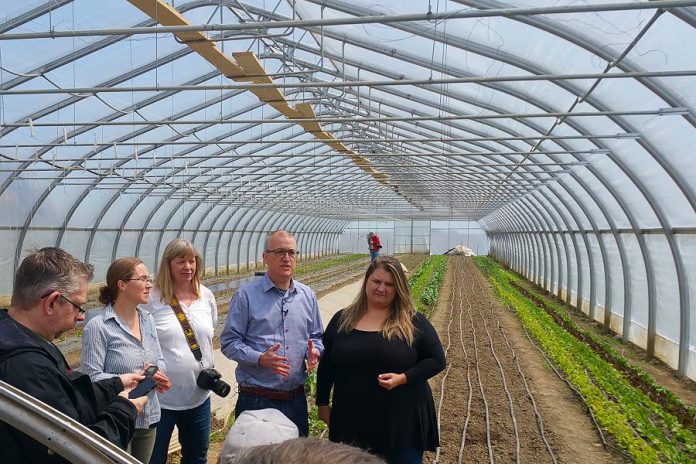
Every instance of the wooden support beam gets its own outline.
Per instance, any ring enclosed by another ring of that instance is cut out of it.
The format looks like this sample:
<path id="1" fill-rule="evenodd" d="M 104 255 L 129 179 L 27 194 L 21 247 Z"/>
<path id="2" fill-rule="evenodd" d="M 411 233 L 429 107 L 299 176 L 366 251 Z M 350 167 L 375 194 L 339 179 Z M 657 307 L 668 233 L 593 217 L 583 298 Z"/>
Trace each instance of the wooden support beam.
<path id="1" fill-rule="evenodd" d="M 249 82 L 263 84 L 274 84 L 273 78 L 268 74 L 257 56 L 252 52 L 234 52 L 231 59 L 201 31 L 173 33 L 179 40 L 187 45 L 207 61 L 221 71 L 223 75 L 237 82 Z M 302 121 L 297 123 L 306 131 L 318 139 L 324 141 L 335 150 L 348 156 L 359 167 L 379 182 L 390 187 L 395 193 L 400 194 L 397 186 L 389 183 L 389 176 L 372 167 L 371 161 L 350 149 L 341 142 L 337 142 L 332 134 L 323 130 L 317 121 Z M 256 89 L 250 89 L 260 100 L 268 104 L 289 119 L 312 118 L 317 117 L 310 104 L 301 103 L 292 108 L 281 91 L 276 86 Z M 127 0 L 157 22 L 165 26 L 186 26 L 191 24 L 181 13 L 163 0 Z"/>

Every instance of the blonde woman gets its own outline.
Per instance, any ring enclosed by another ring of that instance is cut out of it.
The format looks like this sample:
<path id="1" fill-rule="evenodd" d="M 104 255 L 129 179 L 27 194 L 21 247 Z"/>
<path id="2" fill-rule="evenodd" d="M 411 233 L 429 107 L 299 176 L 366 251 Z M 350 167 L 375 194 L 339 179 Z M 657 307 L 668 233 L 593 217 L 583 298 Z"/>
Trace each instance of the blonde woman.
<path id="1" fill-rule="evenodd" d="M 90 376 L 93 382 L 132 372 L 140 372 L 151 365 L 157 365 L 159 369 L 153 377 L 157 384 L 157 392 L 164 392 L 170 388 L 168 377 L 164 373 L 165 367 L 154 321 L 151 315 L 139 309 L 137 305 L 147 303 L 152 280 L 145 265 L 140 259 L 133 257 L 119 258 L 111 264 L 106 274 L 106 285 L 100 288 L 99 297 L 100 302 L 105 305 L 103 312 L 93 318 L 86 324 L 82 338 L 82 345 L 80 371 Z M 147 394 L 148 400 L 136 420 L 134 436 L 128 446 L 128 452 L 141 462 L 149 462 L 155 439 L 155 428 L 160 418 L 160 407 L 156 390 Z"/>
<path id="2" fill-rule="evenodd" d="M 159 396 L 163 414 L 158 425 L 154 449 L 150 464 L 165 464 L 171 437 L 175 424 L 179 432 L 178 439 L 182 449 L 181 464 L 203 464 L 207 462 L 207 453 L 209 442 L 211 412 L 210 407 L 210 389 L 199 387 L 197 381 L 202 371 L 213 368 L 213 351 L 212 340 L 217 317 L 217 308 L 214 294 L 200 283 L 202 268 L 202 258 L 190 242 L 182 239 L 175 239 L 165 248 L 153 289 L 150 293 L 147 308 L 154 318 L 164 358 L 172 386 L 171 390 Z M 201 361 L 196 359 L 175 311 L 178 306 L 182 309 L 200 347 Z"/>
<path id="3" fill-rule="evenodd" d="M 350 444 L 378 453 L 390 463 L 408 464 L 421 462 L 424 450 L 435 450 L 439 442 L 433 398 L 427 380 L 445 368 L 445 356 L 437 334 L 424 315 L 415 312 L 406 277 L 399 261 L 392 257 L 377 257 L 369 266 L 359 295 L 350 306 L 338 312 L 329 323 L 323 337 L 325 351 L 319 365 L 317 395 L 320 419 L 330 425 L 329 437 L 332 441 Z M 329 407 L 329 396 L 333 386 L 333 404 Z"/>

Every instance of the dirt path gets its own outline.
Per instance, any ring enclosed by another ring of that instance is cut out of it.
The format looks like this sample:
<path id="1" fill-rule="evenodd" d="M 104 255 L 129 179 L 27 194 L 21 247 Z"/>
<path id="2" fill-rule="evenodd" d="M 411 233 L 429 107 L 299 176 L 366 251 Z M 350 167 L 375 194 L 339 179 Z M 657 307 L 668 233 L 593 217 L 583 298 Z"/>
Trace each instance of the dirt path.
<path id="1" fill-rule="evenodd" d="M 621 458 L 605 450 L 589 417 L 566 384 L 558 378 L 526 336 L 524 330 L 516 317 L 501 306 L 488 283 L 469 257 L 452 257 L 450 261 L 438 304 L 431 319 L 447 352 L 448 368 L 430 381 L 436 405 L 440 412 L 441 434 L 441 448 L 439 453 L 428 453 L 424 462 L 458 463 L 505 462 L 613 463 L 622 462 Z"/>

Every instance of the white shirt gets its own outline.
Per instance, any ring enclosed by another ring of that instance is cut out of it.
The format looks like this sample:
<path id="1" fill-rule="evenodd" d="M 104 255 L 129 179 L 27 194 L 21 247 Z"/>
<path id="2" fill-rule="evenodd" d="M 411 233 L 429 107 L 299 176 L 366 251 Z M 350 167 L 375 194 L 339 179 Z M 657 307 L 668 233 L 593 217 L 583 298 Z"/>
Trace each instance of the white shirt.
<path id="1" fill-rule="evenodd" d="M 167 369 L 166 373 L 173 386 L 168 392 L 158 394 L 162 409 L 185 410 L 194 408 L 202 404 L 212 393 L 197 386 L 196 381 L 200 371 L 214 366 L 213 346 L 212 341 L 217 318 L 217 308 L 214 295 L 209 289 L 200 285 L 200 298 L 189 305 L 180 304 L 194 332 L 201 349 L 203 366 L 196 360 L 188 344 L 181 326 L 172 308 L 161 300 L 161 292 L 156 288 L 151 289 L 148 302 L 143 308 L 152 314 Z"/>

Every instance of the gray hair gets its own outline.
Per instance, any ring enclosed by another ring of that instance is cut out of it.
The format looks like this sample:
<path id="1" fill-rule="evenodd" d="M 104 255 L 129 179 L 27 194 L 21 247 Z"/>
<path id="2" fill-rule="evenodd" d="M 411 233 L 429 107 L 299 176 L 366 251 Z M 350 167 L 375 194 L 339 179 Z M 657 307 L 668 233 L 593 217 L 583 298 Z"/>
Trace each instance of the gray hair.
<path id="1" fill-rule="evenodd" d="M 48 292 L 55 291 L 69 295 L 76 292 L 84 281 L 88 282 L 93 278 L 94 272 L 93 266 L 82 262 L 62 249 L 55 247 L 48 247 L 32 251 L 21 263 L 15 276 L 11 304 L 15 308 L 23 309 L 30 308 Z"/>
<path id="2" fill-rule="evenodd" d="M 346 463 L 357 464 L 385 464 L 384 460 L 359 448 L 318 438 L 298 438 L 289 440 L 276 444 L 257 446 L 242 452 L 232 459 L 222 459 L 220 464 L 275 464 L 279 463 L 288 464 L 342 464 Z"/>
<path id="3" fill-rule="evenodd" d="M 270 248 L 270 242 L 273 237 L 278 234 L 283 233 L 289 235 L 289 236 L 294 238 L 293 234 L 288 231 L 283 229 L 279 229 L 271 232 L 267 235 L 264 244 L 264 252 L 268 251 Z"/>

